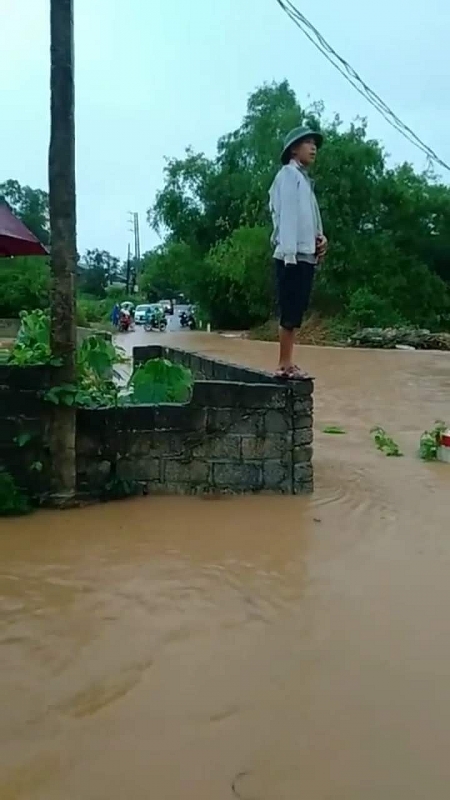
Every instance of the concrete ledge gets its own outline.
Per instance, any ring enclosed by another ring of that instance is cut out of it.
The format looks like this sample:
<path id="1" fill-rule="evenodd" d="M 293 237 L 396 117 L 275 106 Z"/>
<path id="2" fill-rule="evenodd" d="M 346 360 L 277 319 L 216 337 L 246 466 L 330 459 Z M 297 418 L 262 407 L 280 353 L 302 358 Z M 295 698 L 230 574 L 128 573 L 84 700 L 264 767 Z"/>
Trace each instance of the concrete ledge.
<path id="1" fill-rule="evenodd" d="M 147 405 L 77 410 L 77 471 L 79 492 L 93 497 L 108 496 L 108 486 L 121 481 L 134 482 L 146 493 L 171 494 L 275 492 L 281 494 L 307 493 L 313 491 L 313 380 L 282 383 L 269 374 L 179 350 L 153 346 L 134 349 L 134 364 L 163 356 L 189 367 L 196 377 L 190 402 L 182 404 Z M 52 367 L 0 367 L 0 462 L 13 473 L 23 488 L 35 489 L 37 476 L 29 465 L 41 461 L 45 468 L 39 472 L 39 491 L 45 491 L 48 483 L 48 466 L 47 429 L 52 407 L 42 399 L 42 393 L 51 381 Z M 31 435 L 31 441 L 21 448 L 17 442 L 23 433 Z"/>

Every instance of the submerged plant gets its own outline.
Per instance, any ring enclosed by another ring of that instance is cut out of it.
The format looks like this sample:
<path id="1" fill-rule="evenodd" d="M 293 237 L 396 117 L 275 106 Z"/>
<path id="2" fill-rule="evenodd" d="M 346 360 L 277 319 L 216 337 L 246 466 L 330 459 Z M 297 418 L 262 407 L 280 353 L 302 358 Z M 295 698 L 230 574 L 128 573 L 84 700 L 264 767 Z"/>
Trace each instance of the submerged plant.
<path id="1" fill-rule="evenodd" d="M 404 455 L 400 450 L 399 446 L 387 433 L 381 426 L 376 426 L 371 431 L 373 439 L 377 448 L 387 456 L 392 457 L 400 457 Z"/>
<path id="2" fill-rule="evenodd" d="M 447 428 L 446 422 L 440 421 L 436 421 L 434 427 L 429 431 L 424 431 L 420 437 L 419 450 L 419 454 L 420 458 L 426 461 L 432 461 L 436 459 L 440 440 L 442 434 Z"/>

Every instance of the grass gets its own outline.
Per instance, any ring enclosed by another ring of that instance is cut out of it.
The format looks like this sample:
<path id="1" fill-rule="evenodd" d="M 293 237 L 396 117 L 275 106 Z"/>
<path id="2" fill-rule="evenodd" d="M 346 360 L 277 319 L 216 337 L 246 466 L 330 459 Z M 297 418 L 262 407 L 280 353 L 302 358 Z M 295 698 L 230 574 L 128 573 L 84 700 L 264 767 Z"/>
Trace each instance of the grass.
<path id="1" fill-rule="evenodd" d="M 339 330 L 335 328 L 331 322 L 321 317 L 317 313 L 313 312 L 308 315 L 303 324 L 301 329 L 296 333 L 296 343 L 318 346 L 337 346 L 345 344 L 345 338 Z M 249 331 L 248 338 L 253 340 L 270 341 L 274 341 L 278 340 L 278 321 L 274 318 L 261 325 Z"/>

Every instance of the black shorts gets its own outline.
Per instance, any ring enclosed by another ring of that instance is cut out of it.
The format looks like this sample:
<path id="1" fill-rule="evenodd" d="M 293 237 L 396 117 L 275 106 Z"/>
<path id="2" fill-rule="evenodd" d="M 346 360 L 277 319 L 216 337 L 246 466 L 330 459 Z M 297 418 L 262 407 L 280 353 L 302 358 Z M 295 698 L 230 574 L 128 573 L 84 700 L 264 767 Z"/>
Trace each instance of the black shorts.
<path id="1" fill-rule="evenodd" d="M 301 326 L 304 315 L 308 308 L 312 289 L 315 271 L 315 265 L 300 260 L 295 264 L 285 264 L 283 260 L 275 259 L 278 306 L 280 321 L 280 326 L 288 330 L 292 330 Z"/>

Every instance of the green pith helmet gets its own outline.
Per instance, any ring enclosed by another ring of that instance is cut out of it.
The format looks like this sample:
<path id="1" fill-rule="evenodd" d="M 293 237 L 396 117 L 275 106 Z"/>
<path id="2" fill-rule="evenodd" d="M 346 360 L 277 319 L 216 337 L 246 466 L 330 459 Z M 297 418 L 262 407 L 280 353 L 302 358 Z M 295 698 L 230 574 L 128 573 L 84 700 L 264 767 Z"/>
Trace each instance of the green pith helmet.
<path id="1" fill-rule="evenodd" d="M 289 164 L 290 156 L 289 150 L 292 145 L 302 139 L 310 137 L 314 138 L 318 149 L 320 148 L 323 142 L 323 138 L 322 134 L 307 127 L 297 127 L 290 131 L 287 135 L 284 142 L 284 147 L 281 156 L 281 160 L 282 164 Z"/>

